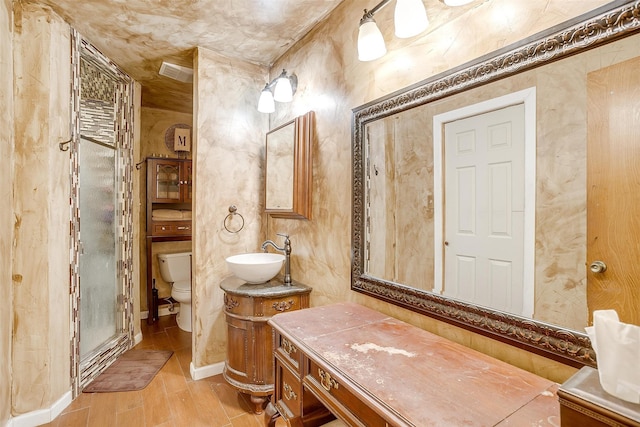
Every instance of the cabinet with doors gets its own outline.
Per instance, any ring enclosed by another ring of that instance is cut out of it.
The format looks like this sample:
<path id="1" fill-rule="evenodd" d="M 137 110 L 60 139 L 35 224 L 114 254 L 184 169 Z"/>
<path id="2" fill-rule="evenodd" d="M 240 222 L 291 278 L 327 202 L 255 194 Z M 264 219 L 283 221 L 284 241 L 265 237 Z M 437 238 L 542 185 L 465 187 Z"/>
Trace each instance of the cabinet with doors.
<path id="1" fill-rule="evenodd" d="M 280 277 L 262 284 L 248 284 L 233 275 L 223 280 L 220 286 L 224 293 L 224 309 L 227 326 L 227 355 L 223 372 L 223 376 L 228 383 L 238 390 L 251 396 L 251 402 L 255 405 L 254 412 L 261 415 L 265 404 L 274 391 L 273 334 L 268 322 L 275 314 L 309 308 L 309 295 L 312 289 L 305 285 L 294 281 L 291 285 L 284 285 Z"/>
<path id="2" fill-rule="evenodd" d="M 155 157 L 151 157 L 146 159 L 146 242 L 147 264 L 147 305 L 149 310 L 148 323 L 154 323 L 157 319 L 158 302 L 153 291 L 152 246 L 154 242 L 191 240 L 192 230 L 192 161 L 188 159 L 179 159 Z"/>

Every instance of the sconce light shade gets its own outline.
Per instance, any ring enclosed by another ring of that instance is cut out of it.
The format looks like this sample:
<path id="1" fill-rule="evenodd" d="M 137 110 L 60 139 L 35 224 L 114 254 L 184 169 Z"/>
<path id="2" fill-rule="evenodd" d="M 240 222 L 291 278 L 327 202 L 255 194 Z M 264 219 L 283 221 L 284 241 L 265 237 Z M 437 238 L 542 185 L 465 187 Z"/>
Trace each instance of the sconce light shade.
<path id="1" fill-rule="evenodd" d="M 394 16 L 395 28 L 395 35 L 400 38 L 410 38 L 424 31 L 427 27 L 429 22 L 424 5 L 422 0 L 397 0 Z"/>
<path id="2" fill-rule="evenodd" d="M 268 87 L 268 83 L 260 94 L 258 105 L 258 111 L 264 113 L 271 113 L 275 111 L 275 107 L 274 98 L 272 93 Z"/>
<path id="3" fill-rule="evenodd" d="M 286 71 L 284 69 L 282 73 L 278 78 L 275 85 L 273 96 L 273 100 L 280 102 L 291 102 L 293 98 L 293 90 L 290 78 L 286 75 Z"/>
<path id="4" fill-rule="evenodd" d="M 383 36 L 372 17 L 368 17 L 366 13 L 360 22 L 358 38 L 358 59 L 361 61 L 371 61 L 380 58 L 386 54 L 386 48 Z"/>
<path id="5" fill-rule="evenodd" d="M 474 0 L 444 0 L 445 5 L 450 6 L 461 6 L 469 3 L 473 1 Z"/>
<path id="6" fill-rule="evenodd" d="M 282 102 L 291 102 L 296 91 L 298 82 L 296 74 L 287 75 L 287 71 L 283 69 L 281 74 L 270 82 L 266 84 L 260 95 L 258 103 L 258 111 L 265 113 L 271 113 L 275 111 L 275 101 Z"/>

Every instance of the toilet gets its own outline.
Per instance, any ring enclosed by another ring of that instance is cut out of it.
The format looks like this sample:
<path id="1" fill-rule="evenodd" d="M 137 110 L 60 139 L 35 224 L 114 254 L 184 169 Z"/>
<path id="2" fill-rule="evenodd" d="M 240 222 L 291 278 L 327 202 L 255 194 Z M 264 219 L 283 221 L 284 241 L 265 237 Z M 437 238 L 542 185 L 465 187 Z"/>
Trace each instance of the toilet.
<path id="1" fill-rule="evenodd" d="M 171 297 L 175 300 L 180 303 L 180 309 L 176 317 L 176 321 L 179 328 L 188 332 L 192 332 L 191 323 L 191 252 L 184 252 L 180 253 L 174 253 L 158 254 L 159 266 L 161 275 L 164 280 L 172 285 Z"/>

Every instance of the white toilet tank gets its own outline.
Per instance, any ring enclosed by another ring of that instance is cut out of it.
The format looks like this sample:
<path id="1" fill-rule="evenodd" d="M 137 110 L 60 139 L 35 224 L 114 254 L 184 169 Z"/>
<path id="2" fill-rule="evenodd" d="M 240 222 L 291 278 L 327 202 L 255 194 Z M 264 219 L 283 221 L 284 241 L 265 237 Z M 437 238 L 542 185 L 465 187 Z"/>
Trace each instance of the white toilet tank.
<path id="1" fill-rule="evenodd" d="M 161 275 L 164 280 L 171 283 L 183 281 L 190 281 L 191 275 L 191 252 L 182 252 L 180 253 L 174 253 L 158 254 L 159 266 Z"/>

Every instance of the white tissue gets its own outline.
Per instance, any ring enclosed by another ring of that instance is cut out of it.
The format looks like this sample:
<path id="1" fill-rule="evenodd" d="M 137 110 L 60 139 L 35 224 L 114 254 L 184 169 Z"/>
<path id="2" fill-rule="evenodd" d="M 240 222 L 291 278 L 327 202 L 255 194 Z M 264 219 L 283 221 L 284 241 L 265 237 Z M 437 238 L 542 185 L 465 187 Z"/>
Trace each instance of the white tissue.
<path id="1" fill-rule="evenodd" d="M 597 357 L 598 371 L 601 385 L 606 392 L 623 400 L 634 403 L 640 403 L 640 326 L 622 323 L 615 310 L 595 310 L 593 317 L 593 326 L 585 328 Z"/>

